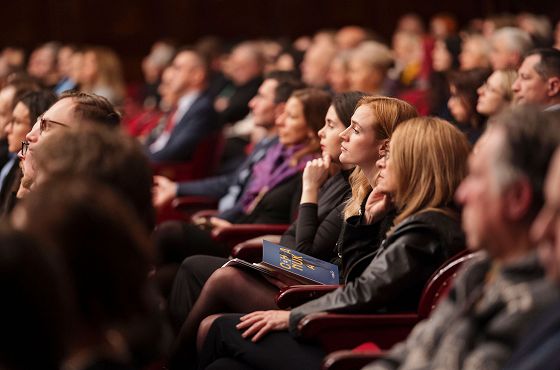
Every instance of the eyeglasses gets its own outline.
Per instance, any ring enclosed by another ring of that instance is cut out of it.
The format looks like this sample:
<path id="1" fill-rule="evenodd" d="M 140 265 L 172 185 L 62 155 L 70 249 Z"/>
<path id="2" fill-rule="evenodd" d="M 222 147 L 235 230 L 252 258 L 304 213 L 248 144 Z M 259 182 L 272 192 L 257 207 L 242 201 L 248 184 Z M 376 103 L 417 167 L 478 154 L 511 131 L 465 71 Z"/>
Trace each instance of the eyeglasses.
<path id="1" fill-rule="evenodd" d="M 25 156 L 29 148 L 29 142 L 27 141 L 22 141 L 21 154 L 23 156 Z"/>
<path id="2" fill-rule="evenodd" d="M 38 119 L 39 123 L 40 133 L 41 135 L 44 131 L 48 131 L 51 126 L 51 124 L 54 124 L 59 125 L 65 127 L 70 127 L 66 124 L 45 118 L 41 115 Z"/>
<path id="3" fill-rule="evenodd" d="M 389 146 L 389 141 L 385 141 L 387 142 L 383 143 L 379 150 L 379 156 L 380 158 L 384 158 L 384 160 L 388 160 L 389 158 L 390 153 Z"/>

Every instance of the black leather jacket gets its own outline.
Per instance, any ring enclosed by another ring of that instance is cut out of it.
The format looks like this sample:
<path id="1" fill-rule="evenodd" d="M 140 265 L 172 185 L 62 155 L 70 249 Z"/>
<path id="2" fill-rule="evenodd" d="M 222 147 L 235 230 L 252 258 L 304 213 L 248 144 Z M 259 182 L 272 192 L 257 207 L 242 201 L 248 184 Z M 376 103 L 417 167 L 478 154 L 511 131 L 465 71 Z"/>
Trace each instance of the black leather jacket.
<path id="1" fill-rule="evenodd" d="M 297 336 L 297 325 L 302 318 L 311 313 L 326 311 L 351 313 L 396 312 L 408 311 L 416 309 L 423 289 L 430 276 L 448 259 L 464 248 L 465 242 L 459 221 L 440 211 L 426 211 L 411 216 L 402 221 L 388 237 L 375 249 L 373 259 L 358 277 L 332 292 L 324 296 L 293 309 L 290 314 L 290 332 Z M 359 237 L 353 238 L 347 224 L 345 243 L 362 243 L 364 239 Z M 350 227 L 353 231 L 363 235 L 361 227 Z M 351 249 L 352 245 L 345 245 L 344 249 Z M 377 234 L 369 240 L 375 242 Z M 374 227 L 374 225 L 361 225 Z M 355 267 L 350 266 L 350 271 Z"/>

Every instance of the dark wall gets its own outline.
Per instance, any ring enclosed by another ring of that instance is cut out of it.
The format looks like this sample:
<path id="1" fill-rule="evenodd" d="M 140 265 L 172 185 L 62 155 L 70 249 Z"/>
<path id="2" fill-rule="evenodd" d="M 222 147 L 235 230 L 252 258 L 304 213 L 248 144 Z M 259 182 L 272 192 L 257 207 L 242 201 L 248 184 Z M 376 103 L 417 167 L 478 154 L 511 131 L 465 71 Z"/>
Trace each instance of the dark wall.
<path id="1" fill-rule="evenodd" d="M 204 35 L 216 35 L 233 40 L 247 38 L 287 36 L 293 38 L 303 34 L 310 34 L 321 28 L 333 28 L 348 24 L 357 24 L 371 28 L 388 39 L 399 16 L 407 12 L 417 12 L 426 19 L 436 12 L 445 11 L 454 13 L 462 23 L 471 18 L 507 11 L 515 13 L 524 10 L 549 15 L 555 22 L 560 16 L 560 2 L 546 0 L 429 0 L 411 1 L 395 0 L 391 1 L 363 0 L 137 0 L 133 1 L 115 0 L 2 0 L 3 20 L 0 24 L 0 45 L 19 45 L 29 49 L 39 43 L 50 40 L 59 40 L 64 42 L 102 44 L 112 47 L 122 56 L 128 79 L 136 79 L 140 77 L 139 61 L 154 40 L 163 37 L 170 37 L 182 43 L 189 43 Z"/>

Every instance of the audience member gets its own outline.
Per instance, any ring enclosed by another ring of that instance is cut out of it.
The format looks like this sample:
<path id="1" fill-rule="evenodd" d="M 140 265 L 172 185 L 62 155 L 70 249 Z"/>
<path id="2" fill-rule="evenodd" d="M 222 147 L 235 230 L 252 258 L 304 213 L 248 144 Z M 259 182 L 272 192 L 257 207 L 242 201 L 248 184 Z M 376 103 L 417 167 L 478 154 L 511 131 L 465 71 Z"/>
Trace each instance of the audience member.
<path id="1" fill-rule="evenodd" d="M 44 138 L 61 129 L 72 127 L 77 127 L 89 125 L 99 125 L 113 128 L 118 127 L 120 120 L 120 116 L 108 100 L 102 97 L 96 95 L 79 92 L 69 92 L 61 94 L 57 102 L 50 107 L 33 126 L 31 130 L 26 136 L 26 141 L 22 143 L 22 150 L 17 154 L 20 158 L 23 175 L 20 188 L 17 195 L 21 199 L 31 188 L 35 180 L 35 173 L 34 152 Z"/>
<path id="2" fill-rule="evenodd" d="M 61 46 L 58 52 L 57 59 L 57 63 L 58 71 L 60 78 L 57 84 L 54 88 L 54 92 L 59 95 L 66 91 L 73 90 L 77 88 L 77 80 L 72 78 L 72 68 L 73 70 L 72 62 L 73 54 L 77 51 L 77 47 L 71 44 L 66 44 Z"/>
<path id="3" fill-rule="evenodd" d="M 67 349 L 67 344 L 72 328 L 70 297 L 60 264 L 43 251 L 35 240 L 22 233 L 1 229 L 0 234 L 0 288 L 2 292 L 3 303 L 0 308 L 0 323 L 2 330 L 0 337 L 0 365 L 1 369 L 18 370 L 38 369 L 59 370 Z"/>
<path id="4" fill-rule="evenodd" d="M 514 92 L 516 103 L 522 105 L 531 104 L 541 106 L 544 110 L 555 111 L 560 110 L 560 50 L 551 48 L 546 49 L 536 49 L 532 51 L 527 55 L 518 71 L 518 76 L 512 87 Z"/>
<path id="5" fill-rule="evenodd" d="M 493 33 L 490 41 L 491 45 L 490 60 L 493 70 L 518 69 L 520 66 L 526 53 L 528 53 L 533 47 L 531 39 L 528 33 L 518 28 L 512 27 L 505 27 L 499 29 Z"/>
<path id="6" fill-rule="evenodd" d="M 66 296 L 73 301 L 73 309 L 67 320 L 71 327 L 70 340 L 62 368 L 83 369 L 123 369 L 142 368 L 160 358 L 167 343 L 166 334 L 158 307 L 159 302 L 148 276 L 152 254 L 147 233 L 129 207 L 105 185 L 92 181 L 66 177 L 54 179 L 44 183 L 14 210 L 13 221 L 16 228 L 42 241 L 47 252 L 62 265 L 71 292 Z"/>
<path id="7" fill-rule="evenodd" d="M 46 90 L 41 90 L 37 91 L 32 91 L 27 93 L 17 100 L 12 115 L 12 121 L 6 125 L 5 131 L 8 141 L 8 149 L 10 153 L 10 159 L 2 168 L 0 172 L 0 217 L 5 217 L 10 214 L 15 204 L 16 195 L 20 185 L 22 175 L 17 154 L 20 150 L 27 134 L 31 130 L 33 125 L 41 116 L 57 99 L 53 92 Z"/>
<path id="8" fill-rule="evenodd" d="M 342 51 L 337 54 L 332 61 L 327 76 L 328 84 L 331 89 L 334 93 L 340 93 L 344 92 L 349 91 L 350 87 L 350 82 L 348 77 L 350 53 L 346 51 Z"/>
<path id="9" fill-rule="evenodd" d="M 105 47 L 88 47 L 83 52 L 83 59 L 79 82 L 80 90 L 88 93 L 92 93 L 104 97 L 114 105 L 120 106 L 124 103 L 125 93 L 124 80 L 120 61 L 116 53 L 110 49 Z"/>
<path id="10" fill-rule="evenodd" d="M 163 40 L 157 40 L 151 47 L 150 52 L 142 61 L 142 70 L 144 78 L 144 85 L 142 89 L 142 106 L 146 109 L 156 109 L 159 105 L 161 98 L 158 91 L 158 87 L 161 82 L 161 78 L 164 70 L 172 61 L 175 53 L 175 48 L 170 41 Z"/>
<path id="11" fill-rule="evenodd" d="M 458 28 L 457 20 L 454 15 L 444 12 L 435 14 L 430 21 L 430 32 L 432 36 L 436 39 L 444 39 L 457 34 Z"/>
<path id="12" fill-rule="evenodd" d="M 44 88 L 52 89 L 58 84 L 60 77 L 58 70 L 57 61 L 60 44 L 56 42 L 48 42 L 38 47 L 31 53 L 27 67 L 27 71 L 30 76 L 37 79 L 41 83 Z"/>
<path id="13" fill-rule="evenodd" d="M 492 71 L 485 69 L 473 69 L 465 71 L 457 71 L 449 75 L 450 97 L 448 103 L 449 109 L 457 125 L 467 136 L 470 143 L 475 143 L 483 132 L 485 125 L 484 117 L 476 111 L 478 96 L 477 91 L 484 83 Z"/>
<path id="14" fill-rule="evenodd" d="M 35 156 L 36 172 L 36 182 L 39 184 L 48 180 L 69 177 L 78 177 L 87 181 L 105 184 L 111 187 L 112 191 L 127 205 L 134 211 L 137 218 L 141 220 L 147 232 L 151 232 L 155 223 L 151 189 L 152 183 L 152 174 L 146 157 L 139 143 L 134 139 L 126 136 L 119 131 L 98 125 L 90 125 L 82 127 L 75 127 L 47 136 L 38 148 Z"/>
<path id="15" fill-rule="evenodd" d="M 543 203 L 542 185 L 552 154 L 560 142 L 560 133 L 556 124 L 535 110 L 517 110 L 501 113 L 489 127 L 469 160 L 469 174 L 457 190 L 456 199 L 463 206 L 462 217 L 468 248 L 472 251 L 484 251 L 480 259 L 468 265 L 456 279 L 447 298 L 442 301 L 429 318 L 417 325 L 407 339 L 365 369 L 398 369 L 423 368 L 474 369 L 483 366 L 490 369 L 501 369 L 537 313 L 558 297 L 558 293 L 544 278 L 544 273 L 535 253 L 535 246 L 529 236 L 530 227 Z"/>
<path id="16" fill-rule="evenodd" d="M 219 123 L 212 104 L 212 99 L 206 91 L 207 86 L 208 70 L 206 63 L 196 51 L 186 49 L 179 52 L 174 59 L 172 64 L 166 71 L 167 76 L 166 89 L 178 101 L 162 123 L 163 127 L 155 128 L 157 132 L 149 137 L 146 143 L 148 155 L 151 161 L 155 162 L 170 161 L 185 161 L 190 159 L 197 145 L 204 138 L 219 128 Z"/>
<path id="17" fill-rule="evenodd" d="M 315 43 L 309 47 L 305 53 L 301 68 L 302 81 L 309 86 L 323 89 L 328 86 L 328 81 L 327 79 L 328 73 L 331 63 L 335 56 L 337 51 L 335 47 L 332 43 L 324 42 L 319 43 Z"/>
<path id="18" fill-rule="evenodd" d="M 461 48 L 461 39 L 457 36 L 449 36 L 443 39 L 437 39 L 434 44 L 434 48 L 432 54 L 432 67 L 433 71 L 430 77 L 429 101 L 430 107 L 430 114 L 448 120 L 452 120 L 452 116 L 447 105 L 450 96 L 448 78 L 448 73 L 459 69 L 459 56 Z"/>
<path id="19" fill-rule="evenodd" d="M 241 317 L 234 315 L 223 316 L 214 321 L 200 354 L 201 368 L 210 365 L 214 368 L 251 367 L 264 367 L 278 369 L 291 369 L 296 362 L 300 368 L 319 369 L 324 352 L 316 344 L 296 342 L 285 330 L 297 335 L 299 321 L 309 314 L 323 311 L 342 312 L 402 311 L 416 306 L 422 289 L 428 278 L 439 265 L 460 250 L 464 241 L 453 206 L 453 193 L 466 172 L 466 160 L 470 147 L 461 132 L 447 122 L 433 118 L 415 118 L 399 125 L 386 148 L 384 157 L 378 161 L 379 171 L 373 192 L 365 206 L 363 217 L 371 232 L 373 227 L 391 207 L 395 207 L 398 214 L 385 240 L 375 252 L 375 256 L 359 278 L 332 292 L 289 311 L 257 311 Z M 359 149 L 357 155 L 364 155 L 365 147 L 355 145 L 360 141 L 357 137 L 343 143 L 343 155 L 351 153 L 350 149 Z M 283 361 L 270 361 L 272 354 L 282 347 Z M 352 224 L 352 219 L 347 221 L 347 226 Z M 357 111 L 352 120 L 358 119 Z"/>
<path id="20" fill-rule="evenodd" d="M 393 58 L 389 49 L 384 45 L 374 41 L 368 41 L 363 43 L 351 52 L 349 59 L 349 66 L 348 77 L 351 90 L 362 91 L 371 95 L 387 95 L 387 73 L 393 64 Z"/>
<path id="21" fill-rule="evenodd" d="M 545 202 L 543 207 L 532 225 L 531 236 L 534 242 L 538 244 L 540 261 L 545 268 L 547 276 L 557 287 L 560 282 L 560 194 L 558 185 L 560 181 L 560 150 L 557 149 L 550 166 L 544 186 L 544 192 Z M 504 369 L 509 370 L 551 370 L 560 368 L 560 359 L 557 355 L 560 351 L 560 343 L 558 339 L 560 333 L 558 329 L 560 320 L 559 302 L 557 302 L 541 314 L 510 359 Z"/>
<path id="22" fill-rule="evenodd" d="M 514 70 L 495 70 L 488 78 L 484 84 L 479 87 L 477 91 L 478 95 L 478 101 L 476 105 L 476 111 L 484 116 L 489 117 L 498 113 L 512 104 L 513 100 L 513 92 L 512 87 L 513 83 L 517 77 L 517 72 Z"/>
<path id="23" fill-rule="evenodd" d="M 472 34 L 464 37 L 459 57 L 461 70 L 468 70 L 476 68 L 490 68 L 490 45 L 487 39 L 483 36 L 479 34 Z"/>
<path id="24" fill-rule="evenodd" d="M 367 30 L 362 27 L 353 25 L 343 27 L 337 31 L 334 37 L 336 45 L 339 50 L 350 50 L 355 48 L 369 37 Z"/>

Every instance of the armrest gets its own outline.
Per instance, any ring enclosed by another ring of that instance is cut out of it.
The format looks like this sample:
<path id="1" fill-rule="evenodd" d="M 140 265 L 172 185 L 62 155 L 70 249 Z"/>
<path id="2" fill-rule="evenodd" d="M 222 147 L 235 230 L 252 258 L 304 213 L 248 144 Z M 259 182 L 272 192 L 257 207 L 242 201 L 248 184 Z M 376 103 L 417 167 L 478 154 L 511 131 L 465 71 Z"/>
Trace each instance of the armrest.
<path id="1" fill-rule="evenodd" d="M 241 242 L 261 235 L 270 234 L 274 234 L 278 235 L 283 233 L 288 229 L 289 225 L 285 224 L 237 224 L 220 228 L 212 229 L 212 237 L 217 241 L 223 243 L 231 250 L 236 245 Z"/>
<path id="2" fill-rule="evenodd" d="M 262 261 L 262 241 L 258 241 L 254 240 L 255 241 L 245 241 L 234 246 L 231 252 L 231 257 L 242 259 L 249 262 L 254 262 L 254 263 Z"/>
<path id="3" fill-rule="evenodd" d="M 286 309 L 296 307 L 302 304 L 322 296 L 338 288 L 341 285 L 294 285 L 286 288 L 282 288 L 276 297 L 276 303 L 280 309 Z"/>
<path id="4" fill-rule="evenodd" d="M 353 350 L 340 350 L 328 354 L 323 360 L 322 369 L 325 370 L 357 370 L 361 369 L 368 364 L 381 357 L 383 353 L 367 352 L 357 352 Z"/>
<path id="5" fill-rule="evenodd" d="M 371 341 L 375 343 L 382 349 L 389 349 L 395 344 L 405 339 L 419 319 L 417 313 L 387 314 L 347 314 L 315 313 L 307 316 L 302 319 L 299 325 L 302 337 L 316 340 L 329 352 L 341 349 L 347 349 L 355 347 L 364 342 Z"/>
<path id="6" fill-rule="evenodd" d="M 217 209 L 218 201 L 216 198 L 204 196 L 184 196 L 173 199 L 171 204 L 173 208 L 177 210 L 191 212 L 195 210 Z"/>

